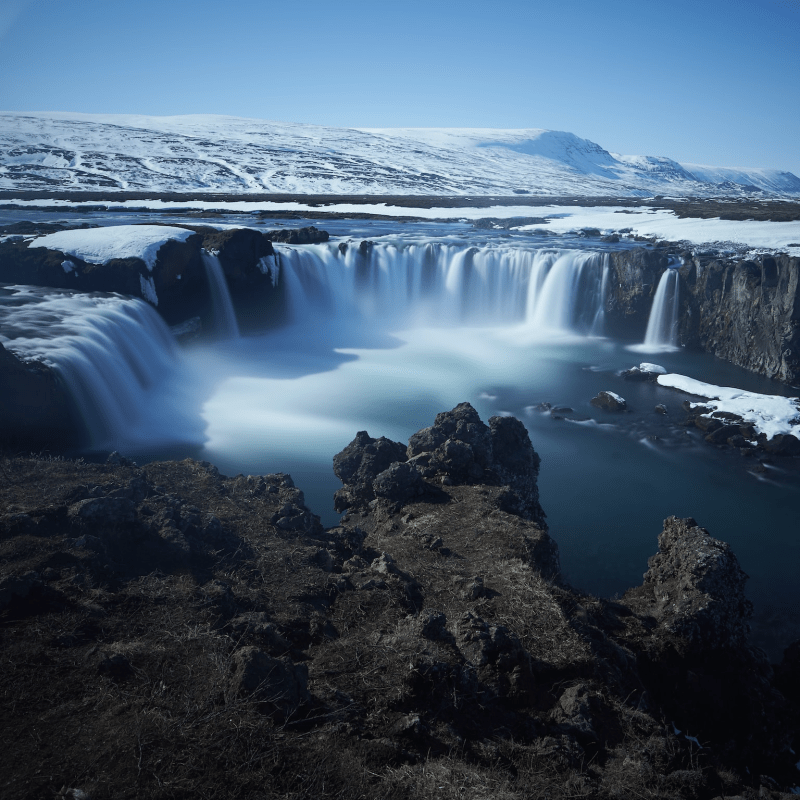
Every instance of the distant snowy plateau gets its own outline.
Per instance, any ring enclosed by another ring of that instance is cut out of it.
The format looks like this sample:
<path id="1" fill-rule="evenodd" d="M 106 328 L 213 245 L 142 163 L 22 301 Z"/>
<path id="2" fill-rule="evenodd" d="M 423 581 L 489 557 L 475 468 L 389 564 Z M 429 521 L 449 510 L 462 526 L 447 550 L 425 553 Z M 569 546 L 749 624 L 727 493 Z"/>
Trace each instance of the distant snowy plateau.
<path id="1" fill-rule="evenodd" d="M 646 196 L 739 196 L 800 197 L 800 179 L 792 173 L 773 169 L 737 169 L 680 164 L 666 157 L 617 155 L 571 133 L 544 130 L 446 129 L 377 129 L 337 128 L 205 115 L 162 117 L 60 113 L 0 113 L 0 190 L 79 192 L 83 191 L 252 194 L 497 195 L 639 197 Z"/>

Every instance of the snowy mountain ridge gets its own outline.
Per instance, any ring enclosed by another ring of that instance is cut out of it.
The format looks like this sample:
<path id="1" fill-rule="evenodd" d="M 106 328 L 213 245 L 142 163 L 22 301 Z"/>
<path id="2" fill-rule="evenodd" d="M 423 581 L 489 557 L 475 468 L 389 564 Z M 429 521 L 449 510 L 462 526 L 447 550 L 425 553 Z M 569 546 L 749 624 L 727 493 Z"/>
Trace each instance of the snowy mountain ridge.
<path id="1" fill-rule="evenodd" d="M 210 115 L 161 117 L 64 113 L 5 113 L 0 113 L 0 189 L 30 191 L 80 191 L 259 194 L 485 195 L 594 196 L 630 197 L 660 195 L 728 196 L 745 195 L 788 197 L 800 196 L 800 179 L 791 173 L 772 169 L 739 169 L 680 164 L 666 157 L 617 155 L 571 133 L 538 129 L 399 128 L 390 129 L 338 128 Z"/>

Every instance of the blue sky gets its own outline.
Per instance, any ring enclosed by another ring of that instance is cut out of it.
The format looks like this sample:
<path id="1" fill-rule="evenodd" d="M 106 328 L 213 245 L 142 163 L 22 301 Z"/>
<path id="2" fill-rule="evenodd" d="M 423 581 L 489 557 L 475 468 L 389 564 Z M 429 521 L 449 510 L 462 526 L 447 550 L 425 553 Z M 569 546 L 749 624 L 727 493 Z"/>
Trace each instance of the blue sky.
<path id="1" fill-rule="evenodd" d="M 199 0 L 0 0 L 0 109 L 156 114 L 213 113 L 340 126 L 384 127 L 401 126 L 533 127 L 570 131 L 615 152 L 668 156 L 680 161 L 726 166 L 773 167 L 800 172 L 800 0 L 563 0 L 548 2 L 533 0 L 415 0 L 372 2 L 357 0 L 245 0 L 222 3 Z"/>

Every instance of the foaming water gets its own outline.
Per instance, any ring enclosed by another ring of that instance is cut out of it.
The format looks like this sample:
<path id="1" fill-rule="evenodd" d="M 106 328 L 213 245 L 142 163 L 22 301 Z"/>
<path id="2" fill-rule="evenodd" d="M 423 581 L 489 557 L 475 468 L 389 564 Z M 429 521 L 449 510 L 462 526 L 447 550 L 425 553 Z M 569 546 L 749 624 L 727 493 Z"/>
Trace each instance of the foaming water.
<path id="1" fill-rule="evenodd" d="M 0 300 L 0 339 L 5 347 L 24 359 L 35 359 L 50 365 L 68 388 L 82 416 L 93 449 L 133 449 L 174 441 L 203 443 L 203 425 L 197 417 L 197 404 L 192 399 L 192 383 L 169 329 L 153 308 L 143 301 L 114 294 L 90 294 L 25 287 L 13 287 Z"/>

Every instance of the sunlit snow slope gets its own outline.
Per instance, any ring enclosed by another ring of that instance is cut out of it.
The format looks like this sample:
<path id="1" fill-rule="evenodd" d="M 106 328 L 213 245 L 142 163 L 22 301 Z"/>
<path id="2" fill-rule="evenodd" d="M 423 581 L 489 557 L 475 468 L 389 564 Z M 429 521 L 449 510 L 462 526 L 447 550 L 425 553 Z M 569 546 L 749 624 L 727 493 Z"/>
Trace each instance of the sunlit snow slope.
<path id="1" fill-rule="evenodd" d="M 509 195 L 516 192 L 552 196 L 747 195 L 800 196 L 800 180 L 791 173 L 764 169 L 732 169 L 683 165 L 663 157 L 619 156 L 571 133 L 542 130 L 446 129 L 347 129 L 206 115 L 163 117 L 61 113 L 0 113 L 0 190 L 264 193 L 415 195 Z"/>

